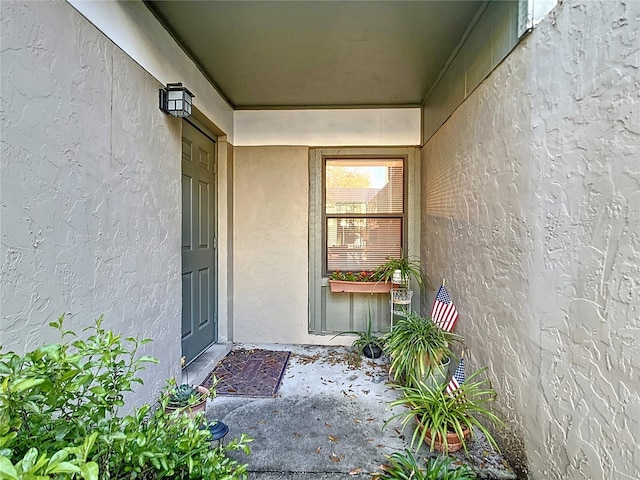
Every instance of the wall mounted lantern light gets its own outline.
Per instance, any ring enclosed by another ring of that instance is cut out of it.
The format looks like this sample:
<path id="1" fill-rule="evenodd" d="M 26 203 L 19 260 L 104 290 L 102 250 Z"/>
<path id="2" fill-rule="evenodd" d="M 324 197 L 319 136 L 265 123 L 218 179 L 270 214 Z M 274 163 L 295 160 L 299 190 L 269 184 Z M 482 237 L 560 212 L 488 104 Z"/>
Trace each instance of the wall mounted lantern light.
<path id="1" fill-rule="evenodd" d="M 192 103 L 194 96 L 187 88 L 182 86 L 182 83 L 168 83 L 166 87 L 159 90 L 159 107 L 161 111 L 168 113 L 176 117 L 189 117 L 192 113 Z"/>

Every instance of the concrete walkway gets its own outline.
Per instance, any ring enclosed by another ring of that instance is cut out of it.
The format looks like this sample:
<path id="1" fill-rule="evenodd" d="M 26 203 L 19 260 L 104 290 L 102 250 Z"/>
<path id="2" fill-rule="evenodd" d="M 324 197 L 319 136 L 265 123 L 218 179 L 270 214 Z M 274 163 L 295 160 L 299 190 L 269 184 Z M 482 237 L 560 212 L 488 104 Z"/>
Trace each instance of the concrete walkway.
<path id="1" fill-rule="evenodd" d="M 221 420 L 230 427 L 229 437 L 237 437 L 244 432 L 253 437 L 250 456 L 234 452 L 234 458 L 249 465 L 249 479 L 272 480 L 334 480 L 357 477 L 368 478 L 375 473 L 391 453 L 407 448 L 411 437 L 410 426 L 404 433 L 398 421 L 391 422 L 383 429 L 383 423 L 394 414 L 386 407 L 389 401 L 398 397 L 400 393 L 387 383 L 387 366 L 384 360 L 363 360 L 359 366 L 350 362 L 349 349 L 342 347 L 294 346 L 288 345 L 241 345 L 242 348 L 286 349 L 293 352 L 276 398 L 251 398 L 217 397 L 209 402 L 207 413 L 208 420 Z"/>

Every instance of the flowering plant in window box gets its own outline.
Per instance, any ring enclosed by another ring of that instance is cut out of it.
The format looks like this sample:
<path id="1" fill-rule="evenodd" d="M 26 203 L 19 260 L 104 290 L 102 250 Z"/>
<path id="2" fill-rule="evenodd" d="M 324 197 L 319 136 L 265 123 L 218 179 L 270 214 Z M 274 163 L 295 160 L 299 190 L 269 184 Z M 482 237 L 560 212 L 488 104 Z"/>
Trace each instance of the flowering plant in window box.
<path id="1" fill-rule="evenodd" d="M 336 271 L 331 274 L 329 281 L 331 292 L 338 293 L 389 293 L 392 283 L 381 279 L 380 275 L 374 271 L 346 272 Z"/>

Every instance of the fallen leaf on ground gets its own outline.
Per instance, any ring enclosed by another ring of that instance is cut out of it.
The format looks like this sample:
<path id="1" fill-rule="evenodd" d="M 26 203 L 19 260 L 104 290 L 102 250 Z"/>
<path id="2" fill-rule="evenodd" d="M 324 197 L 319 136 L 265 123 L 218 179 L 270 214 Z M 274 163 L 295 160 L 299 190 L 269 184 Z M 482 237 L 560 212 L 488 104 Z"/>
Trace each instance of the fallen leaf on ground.
<path id="1" fill-rule="evenodd" d="M 357 419 L 353 419 L 353 422 L 357 424 L 360 424 L 361 422 L 361 420 Z"/>
<path id="2" fill-rule="evenodd" d="M 328 439 L 332 442 L 337 442 L 339 439 L 336 437 L 332 435 L 328 435 Z"/>
<path id="3" fill-rule="evenodd" d="M 348 474 L 354 476 L 360 474 L 362 472 L 362 468 L 353 468 Z"/>
<path id="4" fill-rule="evenodd" d="M 294 432 L 293 434 L 295 437 L 299 437 L 302 435 L 298 432 Z"/>
<path id="5" fill-rule="evenodd" d="M 340 462 L 340 460 L 339 456 L 334 453 L 332 453 L 329 457 L 332 462 L 336 463 Z"/>
<path id="6" fill-rule="evenodd" d="M 325 427 L 330 428 L 332 427 L 332 424 L 325 422 Z"/>

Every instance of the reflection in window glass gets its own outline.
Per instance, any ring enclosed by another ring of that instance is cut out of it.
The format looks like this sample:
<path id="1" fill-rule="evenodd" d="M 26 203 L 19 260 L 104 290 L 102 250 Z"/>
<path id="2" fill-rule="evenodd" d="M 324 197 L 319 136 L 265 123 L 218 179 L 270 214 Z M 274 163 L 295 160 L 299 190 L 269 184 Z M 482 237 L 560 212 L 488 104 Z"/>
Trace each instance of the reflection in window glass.
<path id="1" fill-rule="evenodd" d="M 404 211 L 404 163 L 402 159 L 327 159 L 325 165 L 325 229 L 326 261 L 327 271 L 354 271 L 371 270 L 383 263 L 388 256 L 397 257 L 401 254 Z"/>

